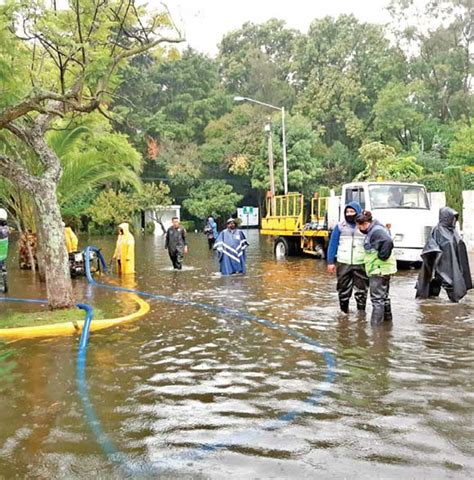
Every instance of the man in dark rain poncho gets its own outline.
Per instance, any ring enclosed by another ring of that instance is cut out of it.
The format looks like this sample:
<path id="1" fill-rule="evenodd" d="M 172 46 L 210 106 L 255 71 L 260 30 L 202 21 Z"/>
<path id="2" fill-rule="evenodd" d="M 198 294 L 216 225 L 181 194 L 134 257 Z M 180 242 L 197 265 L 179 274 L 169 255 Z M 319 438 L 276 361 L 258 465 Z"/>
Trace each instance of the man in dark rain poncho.
<path id="1" fill-rule="evenodd" d="M 218 251 L 219 255 L 220 271 L 222 275 L 231 275 L 237 273 L 246 274 L 246 249 L 249 245 L 243 232 L 236 228 L 236 219 L 230 218 L 227 222 L 227 228 L 220 233 L 213 248 Z"/>
<path id="2" fill-rule="evenodd" d="M 434 227 L 422 253 L 423 265 L 419 274 L 416 289 L 416 298 L 426 298 L 439 295 L 442 286 L 445 289 L 449 299 L 453 302 L 459 302 L 466 294 L 468 290 L 473 288 L 466 247 L 455 228 L 459 213 L 448 207 L 440 208 L 438 225 Z"/>

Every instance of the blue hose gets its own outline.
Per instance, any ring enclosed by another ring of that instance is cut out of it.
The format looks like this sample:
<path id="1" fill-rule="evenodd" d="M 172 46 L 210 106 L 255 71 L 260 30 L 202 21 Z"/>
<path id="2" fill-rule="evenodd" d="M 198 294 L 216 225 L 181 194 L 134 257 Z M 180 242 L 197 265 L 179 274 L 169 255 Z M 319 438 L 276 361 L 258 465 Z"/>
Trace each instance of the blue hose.
<path id="1" fill-rule="evenodd" d="M 190 301 L 181 300 L 171 297 L 96 282 L 90 272 L 90 255 L 92 251 L 96 253 L 103 268 L 107 270 L 105 260 L 99 248 L 87 246 L 85 250 L 85 268 L 87 280 L 91 285 L 116 291 L 135 294 L 145 297 L 180 305 L 194 307 L 217 313 L 225 314 L 275 330 L 278 330 L 290 336 L 311 346 L 315 352 L 322 355 L 326 364 L 325 383 L 333 384 L 336 376 L 334 356 L 317 341 L 290 328 L 250 314 L 225 307 L 216 306 Z M 77 307 L 86 311 L 86 317 L 79 344 L 77 357 L 76 382 L 80 399 L 83 406 L 87 421 L 99 445 L 112 463 L 126 468 L 127 473 L 137 474 L 138 473 L 155 475 L 161 473 L 166 467 L 158 468 L 154 465 L 148 465 L 143 468 L 135 468 L 124 454 L 120 453 L 112 442 L 103 431 L 90 400 L 85 373 L 86 369 L 87 349 L 91 322 L 93 318 L 93 312 L 91 306 L 84 304 L 78 304 Z M 206 453 L 213 452 L 227 447 L 227 443 L 205 444 L 189 453 L 176 459 L 180 462 L 199 459 Z M 282 415 L 276 420 L 264 424 L 260 429 L 264 430 L 274 430 L 291 421 L 302 413 L 298 410 L 293 410 Z M 314 405 L 319 401 L 326 389 L 316 387 L 306 399 L 305 402 Z M 47 303 L 47 300 L 37 299 L 24 299 L 9 297 L 0 297 L 4 301 L 34 303 Z M 167 468 L 172 465 L 168 462 Z"/>
<path id="2" fill-rule="evenodd" d="M 97 248 L 88 246 L 85 250 L 85 269 L 88 282 L 95 286 L 120 292 L 136 294 L 144 297 L 185 306 L 195 307 L 216 313 L 225 314 L 275 330 L 278 330 L 298 340 L 310 345 L 316 353 L 321 354 L 326 364 L 325 384 L 329 385 L 333 383 L 336 377 L 335 362 L 333 355 L 317 341 L 288 327 L 280 325 L 269 320 L 263 319 L 247 313 L 225 307 L 216 306 L 190 301 L 180 300 L 170 296 L 166 296 L 97 282 L 92 276 L 90 270 L 90 252 L 94 251 L 101 259 L 101 263 L 105 264 L 101 251 Z M 302 413 L 298 410 L 293 410 L 282 415 L 276 420 L 267 423 L 260 428 L 266 430 L 275 430 L 287 422 L 291 422 Z M 225 443 L 205 444 L 188 455 L 179 458 L 181 461 L 200 458 L 206 452 L 211 452 L 228 447 Z M 118 452 L 111 449 L 111 442 L 105 439 L 101 428 L 96 434 L 98 441 L 103 447 L 105 453 L 115 461 L 121 456 Z M 326 389 L 318 387 L 306 398 L 304 402 L 314 405 L 319 401 Z M 145 471 L 155 474 L 159 472 L 155 469 L 146 468 Z M 94 415 L 93 430 L 97 428 L 97 421 Z M 135 468 L 133 473 L 137 473 Z"/>

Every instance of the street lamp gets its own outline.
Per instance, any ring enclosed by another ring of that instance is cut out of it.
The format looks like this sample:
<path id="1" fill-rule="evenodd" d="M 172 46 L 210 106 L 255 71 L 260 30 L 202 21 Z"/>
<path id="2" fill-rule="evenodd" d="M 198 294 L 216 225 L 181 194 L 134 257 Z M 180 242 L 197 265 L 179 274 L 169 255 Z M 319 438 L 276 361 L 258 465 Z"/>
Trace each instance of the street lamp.
<path id="1" fill-rule="evenodd" d="M 268 107 L 277 110 L 281 111 L 282 119 L 282 137 L 283 159 L 283 173 L 284 193 L 287 194 L 288 192 L 287 164 L 286 140 L 285 123 L 285 107 L 279 107 L 266 103 L 251 98 L 239 96 L 235 96 L 234 99 L 235 102 L 241 102 L 246 101 Z"/>

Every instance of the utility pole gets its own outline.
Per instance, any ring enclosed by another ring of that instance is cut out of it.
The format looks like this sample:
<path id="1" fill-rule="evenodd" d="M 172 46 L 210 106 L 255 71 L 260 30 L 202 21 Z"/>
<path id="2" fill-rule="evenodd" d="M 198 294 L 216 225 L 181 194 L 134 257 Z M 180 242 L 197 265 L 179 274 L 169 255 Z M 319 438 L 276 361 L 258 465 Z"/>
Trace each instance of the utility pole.
<path id="1" fill-rule="evenodd" d="M 239 102 L 246 101 L 271 108 L 277 110 L 281 112 L 282 138 L 283 162 L 283 174 L 284 194 L 286 195 L 288 192 L 288 176 L 287 169 L 288 171 L 287 160 L 286 132 L 285 119 L 285 107 L 280 107 L 270 104 L 256 100 L 251 98 L 239 96 L 235 96 L 233 101 Z"/>
<path id="2" fill-rule="evenodd" d="M 273 147 L 272 137 L 271 130 L 271 125 L 270 120 L 265 126 L 265 130 L 267 134 L 268 139 L 268 153 L 269 175 L 270 184 L 271 200 L 270 202 L 271 208 L 270 216 L 275 214 L 275 209 L 274 205 L 275 199 L 275 189 L 274 170 Z"/>

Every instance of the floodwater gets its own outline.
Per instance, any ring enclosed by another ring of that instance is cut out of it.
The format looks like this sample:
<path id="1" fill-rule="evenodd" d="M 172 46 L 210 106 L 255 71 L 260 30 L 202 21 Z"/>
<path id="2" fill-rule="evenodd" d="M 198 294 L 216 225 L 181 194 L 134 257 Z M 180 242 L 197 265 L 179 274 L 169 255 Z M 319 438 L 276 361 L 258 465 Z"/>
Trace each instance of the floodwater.
<path id="1" fill-rule="evenodd" d="M 308 258 L 294 258 L 279 262 L 273 260 L 270 241 L 251 231 L 247 276 L 224 278 L 215 273 L 218 265 L 203 236 L 190 234 L 190 251 L 184 271 L 172 272 L 161 237 L 137 238 L 137 272 L 134 283 L 143 290 L 186 300 L 242 310 L 284 326 L 318 341 L 335 358 L 335 378 L 328 382 L 328 366 L 323 355 L 286 333 L 237 318 L 196 308 L 150 300 L 151 312 L 139 321 L 91 334 L 86 374 L 90 404 L 80 396 L 76 382 L 77 336 L 0 343 L 0 478 L 142 478 L 280 479 L 284 478 L 419 479 L 474 478 L 473 363 L 474 292 L 457 305 L 449 303 L 444 295 L 437 301 L 416 302 L 413 295 L 417 271 L 402 271 L 392 281 L 393 326 L 373 329 L 367 319 L 352 313 L 345 317 L 338 312 L 334 277 L 326 274 L 324 262 Z M 84 279 L 75 280 L 78 297 L 94 306 L 115 305 L 116 310 L 136 308 L 125 295 L 87 286 Z M 12 296 L 43 297 L 42 287 L 12 265 L 9 274 Z M 110 257 L 113 238 L 90 239 Z M 288 421 L 280 421 L 275 429 L 267 426 L 288 412 L 297 413 Z M 315 389 L 320 389 L 313 402 L 306 401 Z M 30 307 L 0 304 L 0 309 Z M 86 408 L 91 407 L 100 426 Z"/>

